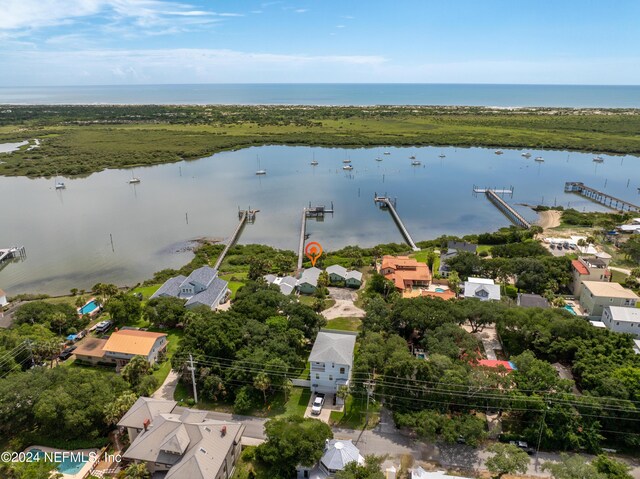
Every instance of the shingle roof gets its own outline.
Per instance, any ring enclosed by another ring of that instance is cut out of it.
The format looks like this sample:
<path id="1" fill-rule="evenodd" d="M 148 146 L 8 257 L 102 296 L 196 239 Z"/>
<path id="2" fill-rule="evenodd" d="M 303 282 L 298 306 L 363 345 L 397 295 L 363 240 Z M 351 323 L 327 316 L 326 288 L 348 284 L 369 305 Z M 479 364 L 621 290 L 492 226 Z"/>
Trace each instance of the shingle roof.
<path id="1" fill-rule="evenodd" d="M 158 333 L 146 331 L 132 330 L 121 330 L 119 331 L 114 331 L 109 338 L 103 348 L 106 352 L 110 352 L 137 355 L 148 356 L 157 340 L 162 337 L 166 337 L 166 333 Z"/>
<path id="2" fill-rule="evenodd" d="M 357 447 L 353 444 L 351 440 L 336 440 L 334 439 L 328 442 L 324 453 L 320 460 L 325 467 L 330 470 L 343 470 L 347 464 L 354 462 L 363 463 L 364 459 L 361 455 Z"/>
<path id="3" fill-rule="evenodd" d="M 167 280 L 151 297 L 151 299 L 164 296 L 178 297 L 180 290 L 181 284 L 185 281 L 186 277 L 182 275 L 178 275 Z"/>
<path id="4" fill-rule="evenodd" d="M 537 294 L 518 293 L 518 305 L 524 307 L 532 307 L 549 308 L 549 303 L 547 299 Z"/>
<path id="5" fill-rule="evenodd" d="M 326 270 L 328 274 L 335 274 L 343 278 L 346 278 L 347 273 L 347 269 L 340 265 L 336 265 L 338 264 L 327 267 Z"/>
<path id="6" fill-rule="evenodd" d="M 80 343 L 74 351 L 74 354 L 79 355 L 93 357 L 98 358 L 102 358 L 105 353 L 104 347 L 108 341 L 105 339 L 101 339 L 97 338 L 87 337 Z"/>
<path id="7" fill-rule="evenodd" d="M 363 277 L 362 273 L 360 271 L 352 270 L 347 272 L 345 279 L 355 279 L 359 281 L 362 281 L 362 277 Z"/>
<path id="8" fill-rule="evenodd" d="M 450 250 L 463 251 L 468 252 L 475 253 L 477 249 L 477 245 L 471 243 L 465 242 L 449 241 L 447 244 L 447 248 Z"/>
<path id="9" fill-rule="evenodd" d="M 211 308 L 216 307 L 228 289 L 228 282 L 216 277 L 208 288 L 192 296 L 185 304 L 186 307 L 202 304 Z"/>
<path id="10" fill-rule="evenodd" d="M 314 362 L 330 362 L 347 365 L 351 368 L 353 361 L 353 355 L 357 333 L 342 331 L 320 331 L 317 336 L 308 360 Z"/>
<path id="11" fill-rule="evenodd" d="M 203 266 L 196 269 L 184 280 L 182 284 L 193 283 L 197 283 L 203 285 L 207 289 L 212 282 L 212 281 L 217 278 L 218 271 L 215 269 L 208 266 Z"/>
<path id="12" fill-rule="evenodd" d="M 144 397 L 140 397 L 120 420 L 117 425 L 121 427 L 129 427 L 137 429 L 143 429 L 144 421 L 148 419 L 151 420 L 156 416 L 173 411 L 177 403 L 176 401 Z"/>
<path id="13" fill-rule="evenodd" d="M 307 283 L 317 287 L 318 280 L 319 276 L 322 271 L 315 267 L 304 270 L 299 280 L 298 279 L 298 284 Z"/>

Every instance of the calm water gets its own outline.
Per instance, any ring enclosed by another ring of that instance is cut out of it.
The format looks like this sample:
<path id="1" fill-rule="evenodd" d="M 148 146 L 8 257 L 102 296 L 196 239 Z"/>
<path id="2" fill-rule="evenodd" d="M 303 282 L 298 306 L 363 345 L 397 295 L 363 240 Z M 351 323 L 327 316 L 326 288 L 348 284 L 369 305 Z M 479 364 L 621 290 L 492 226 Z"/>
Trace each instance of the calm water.
<path id="1" fill-rule="evenodd" d="M 397 198 L 397 209 L 416 241 L 446 234 L 480 233 L 510 224 L 482 195 L 472 196 L 472 185 L 502 187 L 514 185 L 515 193 L 510 203 L 555 204 L 591 209 L 598 207 L 580 196 L 563 194 L 565 180 L 579 181 L 640 204 L 637 157 L 606 157 L 603 164 L 592 163 L 593 155 L 532 150 L 532 159 L 521 158 L 520 151 L 508 150 L 501 156 L 482 148 L 390 148 L 391 155 L 383 155 L 383 149 L 344 150 L 320 148 L 271 146 L 222 153 L 198 160 L 137 169 L 134 173 L 143 180 L 138 186 L 127 184 L 131 171 L 110 170 L 82 179 L 66 180 L 67 190 L 54 191 L 54 180 L 0 177 L 0 204 L 4 205 L 0 233 L 0 246 L 25 245 L 28 256 L 26 261 L 10 264 L 0 271 L 0 287 L 10 294 L 28 291 L 63 293 L 73 287 L 88 288 L 99 281 L 131 285 L 151 276 L 156 270 L 184 265 L 192 255 L 182 247 L 186 241 L 202 236 L 224 238 L 235 229 L 238 207 L 260 208 L 256 223 L 245 228 L 240 243 L 264 243 L 297 251 L 301 210 L 305 205 L 334 203 L 336 214 L 322 222 L 308 221 L 311 238 L 330 250 L 351 244 L 369 245 L 403 241 L 389 214 L 376 208 L 372 201 L 375 191 Z M 257 154 L 268 174 L 263 177 L 255 176 Z M 342 160 L 349 156 L 355 169 L 349 173 L 342 171 Z M 536 219 L 531 209 L 517 207 L 528 219 Z M 421 167 L 411 166 L 411 154 L 423 162 Z M 534 156 L 543 155 L 545 163 L 534 163 Z M 309 166 L 314 153 L 319 166 Z"/>
<path id="2" fill-rule="evenodd" d="M 548 85 L 430 84 L 202 84 L 198 85 L 137 85 L 115 86 L 47 87 L 0 87 L 0 104 L 97 104 L 101 103 L 122 104 L 296 104 L 319 105 L 456 105 L 507 107 L 512 106 L 598 107 L 607 108 L 640 108 L 640 86 L 594 86 Z"/>

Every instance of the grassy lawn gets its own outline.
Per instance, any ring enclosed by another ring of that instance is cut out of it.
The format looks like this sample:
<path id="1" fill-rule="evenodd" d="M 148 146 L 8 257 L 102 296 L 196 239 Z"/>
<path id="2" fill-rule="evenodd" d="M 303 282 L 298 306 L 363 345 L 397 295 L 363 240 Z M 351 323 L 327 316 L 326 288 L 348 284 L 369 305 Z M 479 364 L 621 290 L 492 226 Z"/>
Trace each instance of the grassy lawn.
<path id="1" fill-rule="evenodd" d="M 293 387 L 290 396 L 284 407 L 285 409 L 283 415 L 286 416 L 303 416 L 311 396 L 311 392 L 309 388 Z"/>
<path id="2" fill-rule="evenodd" d="M 312 308 L 316 299 L 314 296 L 308 295 L 299 295 L 298 298 L 299 302 Z M 330 298 L 324 299 L 324 306 L 323 311 L 335 305 L 336 301 Z"/>
<path id="3" fill-rule="evenodd" d="M 623 283 L 625 283 L 624 282 L 628 276 L 628 275 L 622 272 L 614 270 L 611 270 L 612 276 L 612 282 Z"/>
<path id="4" fill-rule="evenodd" d="M 366 420 L 366 398 L 360 397 L 356 398 L 352 395 L 347 398 L 345 412 L 332 411 L 330 417 L 330 425 L 339 427 L 354 429 L 364 429 Z M 369 409 L 369 423 L 367 429 L 373 428 L 379 421 L 379 415 L 380 405 L 376 402 L 370 400 Z"/>
<path id="5" fill-rule="evenodd" d="M 132 290 L 131 293 L 134 294 L 141 293 L 143 297 L 143 300 L 147 300 L 163 285 L 159 284 L 155 284 L 157 285 L 144 286 L 140 286 Z"/>
<path id="6" fill-rule="evenodd" d="M 220 278 L 224 280 L 229 282 L 229 288 L 231 291 L 231 300 L 235 299 L 238 290 L 246 284 L 238 280 L 247 278 L 247 273 L 231 273 L 229 274 L 221 275 Z"/>
<path id="7" fill-rule="evenodd" d="M 493 245 L 478 245 L 477 248 L 477 253 L 479 254 L 484 251 L 490 253 L 492 246 Z"/>
<path id="8" fill-rule="evenodd" d="M 338 318 L 327 321 L 326 328 L 331 329 L 347 331 L 356 331 L 360 330 L 362 322 L 359 318 L 353 318 L 341 317 L 343 318 Z"/>
<path id="9" fill-rule="evenodd" d="M 244 449 L 238 461 L 237 461 L 234 473 L 231 479 L 271 479 L 268 470 L 254 459 L 255 450 L 255 446 L 249 446 Z"/>
<path id="10" fill-rule="evenodd" d="M 308 362 L 306 362 L 306 366 L 305 367 L 302 371 L 298 377 L 298 379 L 309 379 L 310 373 L 310 363 Z"/>
<path id="11" fill-rule="evenodd" d="M 171 369 L 171 358 L 178 348 L 179 342 L 185 332 L 179 329 L 174 329 L 172 330 L 156 330 L 156 332 L 162 332 L 167 333 L 168 344 L 167 347 L 167 356 L 164 362 L 161 364 L 159 369 L 153 372 L 153 376 L 157 378 L 160 385 L 165 380 Z"/>

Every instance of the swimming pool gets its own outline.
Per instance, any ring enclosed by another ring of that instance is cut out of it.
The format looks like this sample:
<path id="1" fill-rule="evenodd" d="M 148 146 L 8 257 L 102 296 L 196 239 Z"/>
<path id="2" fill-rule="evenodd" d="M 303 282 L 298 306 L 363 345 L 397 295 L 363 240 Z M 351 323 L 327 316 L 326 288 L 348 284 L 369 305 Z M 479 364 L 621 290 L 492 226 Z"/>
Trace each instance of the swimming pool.
<path id="1" fill-rule="evenodd" d="M 59 454 L 62 458 L 62 462 L 58 463 L 56 470 L 62 473 L 72 475 L 78 474 L 89 459 L 89 455 L 87 454 L 75 453 L 72 455 L 65 454 Z M 34 458 L 39 459 L 44 457 L 44 452 L 37 448 L 32 448 L 28 451 L 34 453 Z"/>
<path id="2" fill-rule="evenodd" d="M 435 288 L 435 292 L 440 293 L 444 293 L 445 291 L 445 289 L 441 288 Z"/>
<path id="3" fill-rule="evenodd" d="M 90 314 L 94 312 L 99 307 L 97 301 L 93 300 L 87 303 L 78 310 L 79 314 L 83 315 L 86 314 Z"/>
<path id="4" fill-rule="evenodd" d="M 578 315 L 577 314 L 571 305 L 565 305 L 565 307 L 564 308 L 572 314 L 574 315 Z"/>

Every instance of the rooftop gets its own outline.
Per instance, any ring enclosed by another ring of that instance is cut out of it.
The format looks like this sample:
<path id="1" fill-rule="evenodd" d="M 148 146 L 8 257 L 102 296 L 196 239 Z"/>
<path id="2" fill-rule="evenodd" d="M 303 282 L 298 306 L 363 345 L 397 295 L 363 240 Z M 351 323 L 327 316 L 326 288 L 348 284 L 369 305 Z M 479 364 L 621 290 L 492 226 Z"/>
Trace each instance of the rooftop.
<path id="1" fill-rule="evenodd" d="M 522 307 L 532 307 L 549 308 L 549 303 L 547 299 L 539 295 L 535 294 L 519 293 L 518 296 L 518 305 Z"/>
<path id="2" fill-rule="evenodd" d="M 203 266 L 192 271 L 188 277 L 183 281 L 183 284 L 192 283 L 197 283 L 207 288 L 217 276 L 218 272 L 217 270 L 208 266 Z"/>
<path id="3" fill-rule="evenodd" d="M 636 323 L 640 323 L 640 309 L 631 307 L 608 306 L 605 308 L 610 311 L 612 319 L 616 321 L 632 322 Z"/>
<path id="4" fill-rule="evenodd" d="M 336 440 L 334 439 L 327 442 L 326 448 L 324 453 L 320 460 L 325 467 L 330 470 L 343 470 L 347 464 L 353 462 L 364 463 L 364 459 L 357 448 L 351 440 Z"/>
<path id="5" fill-rule="evenodd" d="M 344 331 L 332 331 L 323 330 L 318 333 L 308 360 L 314 362 L 329 362 L 348 365 L 351 368 L 353 361 L 353 355 L 357 333 Z"/>
<path id="6" fill-rule="evenodd" d="M 103 357 L 105 353 L 104 347 L 108 341 L 105 339 L 100 339 L 91 337 L 87 337 L 80 343 L 78 345 L 73 354 L 79 355 L 99 358 Z"/>
<path id="7" fill-rule="evenodd" d="M 503 367 L 509 371 L 516 370 L 518 369 L 511 361 L 493 360 L 484 359 L 478 361 L 478 366 L 480 366 L 492 368 L 496 368 Z"/>
<path id="8" fill-rule="evenodd" d="M 189 298 L 185 304 L 186 307 L 196 304 L 201 304 L 210 307 L 216 306 L 220 298 L 226 291 L 228 287 L 228 282 L 216 277 L 212 281 L 206 289 Z"/>
<path id="9" fill-rule="evenodd" d="M 583 281 L 584 288 L 596 296 L 603 297 L 630 299 L 640 299 L 634 292 L 624 287 L 618 283 L 612 282 L 590 281 Z"/>
<path id="10" fill-rule="evenodd" d="M 581 275 L 588 275 L 589 271 L 587 267 L 581 262 L 577 259 L 575 259 L 571 261 L 571 263 L 574 269 Z"/>
<path id="11" fill-rule="evenodd" d="M 307 283 L 317 287 L 318 280 L 319 276 L 322 271 L 319 268 L 314 267 L 305 269 L 299 279 L 298 284 Z"/>
<path id="12" fill-rule="evenodd" d="M 159 333 L 135 330 L 120 330 L 112 333 L 103 348 L 109 352 L 147 356 L 150 352 L 158 338 L 168 336 L 164 333 Z"/>
<path id="13" fill-rule="evenodd" d="M 139 397 L 134 404 L 120 420 L 117 425 L 121 427 L 129 427 L 137 429 L 142 429 L 144 425 L 144 420 L 150 420 L 154 417 L 164 413 L 170 413 L 178 403 L 175 401 L 145 397 Z"/>
<path id="14" fill-rule="evenodd" d="M 452 241 L 447 242 L 447 248 L 450 250 L 463 251 L 467 252 L 476 253 L 477 249 L 477 245 L 472 243 L 464 242 Z"/>

